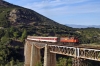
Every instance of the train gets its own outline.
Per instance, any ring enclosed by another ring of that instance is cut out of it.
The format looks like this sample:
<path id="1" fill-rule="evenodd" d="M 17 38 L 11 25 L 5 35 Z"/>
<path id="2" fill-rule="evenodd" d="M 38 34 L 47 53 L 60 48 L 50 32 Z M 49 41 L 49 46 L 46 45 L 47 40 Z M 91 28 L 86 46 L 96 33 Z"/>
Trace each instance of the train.
<path id="1" fill-rule="evenodd" d="M 74 37 L 48 37 L 36 36 L 28 36 L 27 39 L 30 40 L 36 41 L 47 42 L 59 43 L 68 44 L 78 44 L 79 41 L 78 38 Z"/>

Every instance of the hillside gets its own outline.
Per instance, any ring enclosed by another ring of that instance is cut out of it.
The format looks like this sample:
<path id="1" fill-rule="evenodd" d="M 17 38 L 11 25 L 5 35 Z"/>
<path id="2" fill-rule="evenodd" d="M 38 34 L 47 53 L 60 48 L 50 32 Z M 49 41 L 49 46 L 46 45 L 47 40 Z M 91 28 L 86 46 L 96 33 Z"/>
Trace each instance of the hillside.
<path id="1" fill-rule="evenodd" d="M 33 10 L 28 9 L 14 5 L 13 5 L 2 0 L 0 0 L 0 5 L 1 3 L 0 8 L 0 16 L 1 14 L 0 19 L 0 27 L 4 28 L 8 28 L 12 26 L 18 28 L 18 29 L 23 28 L 28 29 L 31 31 L 27 31 L 30 33 L 28 34 L 36 32 L 35 30 L 37 30 L 38 33 L 42 33 L 41 30 L 42 31 L 46 31 L 44 32 L 43 33 L 43 34 L 45 34 L 49 35 L 46 33 L 55 32 L 57 33 L 55 34 L 59 33 L 57 34 L 64 32 L 64 34 L 70 34 L 70 31 L 72 35 L 72 30 L 74 30 L 70 27 L 68 27 L 64 25 L 62 25 L 44 16 L 38 13 Z M 29 29 L 31 28 L 32 30 Z"/>
<path id="2" fill-rule="evenodd" d="M 81 43 L 90 44 L 95 43 L 100 45 L 100 28 L 94 28 L 90 27 L 92 28 L 84 28 L 78 29 L 78 33 L 79 33 L 81 37 L 80 38 L 81 40 L 80 41 Z"/>
<path id="3" fill-rule="evenodd" d="M 12 4 L 9 3 L 2 0 L 0 0 L 0 64 L 3 66 L 12 66 L 16 65 L 19 66 L 23 66 L 24 58 L 23 52 L 24 48 L 24 41 L 27 36 L 27 35 L 44 36 L 71 36 L 69 35 L 73 36 L 77 36 L 76 32 L 75 32 L 76 30 L 70 27 L 63 25 L 60 24 L 42 15 L 38 13 L 33 10 L 27 9 L 28 8 L 23 8 L 23 7 Z"/>

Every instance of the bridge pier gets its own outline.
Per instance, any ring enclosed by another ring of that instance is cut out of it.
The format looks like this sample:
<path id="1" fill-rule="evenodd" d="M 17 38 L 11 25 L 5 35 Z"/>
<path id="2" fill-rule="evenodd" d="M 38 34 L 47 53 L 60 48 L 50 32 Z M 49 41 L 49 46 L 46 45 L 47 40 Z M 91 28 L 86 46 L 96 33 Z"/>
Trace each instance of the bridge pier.
<path id="1" fill-rule="evenodd" d="M 30 61 L 31 57 L 30 59 L 31 55 L 31 44 L 27 41 L 25 44 L 24 48 L 24 52 L 25 60 L 24 66 L 30 66 L 30 62 L 32 61 Z"/>
<path id="2" fill-rule="evenodd" d="M 32 44 L 31 55 L 31 59 L 30 66 L 35 66 L 41 62 L 41 60 L 40 49 L 36 48 L 37 47 L 33 45 L 35 44 Z"/>
<path id="3" fill-rule="evenodd" d="M 39 63 L 40 63 L 41 60 L 40 49 L 36 48 L 34 44 L 32 42 L 31 44 L 28 42 L 26 42 L 24 49 L 26 50 L 24 51 L 25 61 L 24 66 L 35 66 Z"/>
<path id="4" fill-rule="evenodd" d="M 56 66 L 56 54 L 52 53 L 50 53 L 48 45 L 46 43 L 45 47 L 44 58 L 44 66 Z"/>

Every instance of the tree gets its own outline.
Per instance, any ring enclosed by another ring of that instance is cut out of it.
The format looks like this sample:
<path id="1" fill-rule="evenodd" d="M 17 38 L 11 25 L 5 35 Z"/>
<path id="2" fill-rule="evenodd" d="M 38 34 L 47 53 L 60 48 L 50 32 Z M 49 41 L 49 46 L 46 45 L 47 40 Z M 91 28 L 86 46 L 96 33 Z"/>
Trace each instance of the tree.
<path id="1" fill-rule="evenodd" d="M 67 60 L 66 59 L 61 57 L 61 58 L 58 59 L 58 61 L 57 66 L 66 66 L 67 64 Z"/>
<path id="2" fill-rule="evenodd" d="M 14 64 L 14 59 L 12 57 L 12 60 L 10 62 L 10 66 L 13 66 Z"/>
<path id="3" fill-rule="evenodd" d="M 4 34 L 4 30 L 2 29 L 0 29 L 0 39 Z"/>
<path id="4" fill-rule="evenodd" d="M 12 36 L 13 38 L 13 34 L 15 31 L 15 29 L 12 25 L 9 30 L 11 38 Z"/>
<path id="5" fill-rule="evenodd" d="M 5 34 L 4 36 L 8 38 L 10 37 L 10 34 L 8 30 L 7 31 L 6 29 Z"/>
<path id="6" fill-rule="evenodd" d="M 14 32 L 13 34 L 15 38 L 18 38 L 19 35 L 18 32 Z"/>
<path id="7" fill-rule="evenodd" d="M 25 41 L 24 40 L 27 36 L 27 32 L 24 28 L 24 30 L 21 37 L 21 41 Z"/>
<path id="8" fill-rule="evenodd" d="M 1 43 L 6 44 L 10 42 L 9 38 L 5 36 L 4 35 L 1 39 Z"/>

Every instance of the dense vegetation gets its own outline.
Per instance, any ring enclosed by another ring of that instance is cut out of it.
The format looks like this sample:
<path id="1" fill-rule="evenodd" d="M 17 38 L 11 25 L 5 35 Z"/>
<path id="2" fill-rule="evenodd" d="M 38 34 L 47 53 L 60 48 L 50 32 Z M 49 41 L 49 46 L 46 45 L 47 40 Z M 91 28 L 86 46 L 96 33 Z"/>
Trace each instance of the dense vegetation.
<path id="1" fill-rule="evenodd" d="M 18 66 L 22 66 L 23 64 L 24 59 L 23 52 L 24 41 L 27 36 L 27 35 L 42 36 L 60 36 L 58 37 L 63 36 L 74 36 L 78 37 L 80 42 L 78 43 L 83 44 L 83 43 L 86 44 L 95 43 L 99 44 L 100 42 L 100 29 L 98 28 L 92 28 L 80 29 L 76 29 L 63 25 L 59 24 L 56 22 L 32 10 L 28 9 L 13 5 L 4 1 L 0 0 L 0 65 L 3 66 L 12 66 L 16 65 Z M 63 66 L 61 65 L 65 66 L 63 64 L 70 66 L 71 66 L 71 59 L 69 58 L 66 59 L 68 60 L 67 62 L 65 58 L 62 58 L 58 59 L 58 61 L 57 66 Z"/>
<path id="2" fill-rule="evenodd" d="M 100 44 L 100 28 L 98 28 L 88 27 L 90 28 L 86 28 L 82 29 L 84 28 L 78 29 L 77 28 L 78 31 L 77 32 L 79 35 L 80 43 L 85 44 L 90 44 L 95 43 L 96 44 Z"/>

